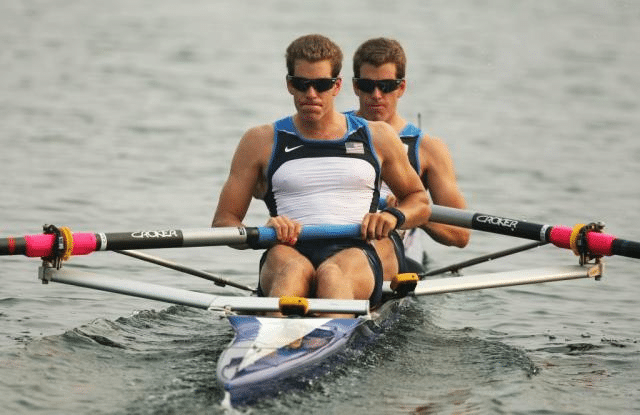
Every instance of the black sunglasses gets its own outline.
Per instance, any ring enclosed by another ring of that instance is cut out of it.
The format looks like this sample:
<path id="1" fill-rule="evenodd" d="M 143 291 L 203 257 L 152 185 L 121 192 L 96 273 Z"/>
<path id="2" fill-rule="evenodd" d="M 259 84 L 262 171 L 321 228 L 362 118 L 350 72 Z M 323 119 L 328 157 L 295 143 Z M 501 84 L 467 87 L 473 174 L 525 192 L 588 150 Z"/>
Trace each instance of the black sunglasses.
<path id="1" fill-rule="evenodd" d="M 376 87 L 383 93 L 389 93 L 395 90 L 399 87 L 403 80 L 404 79 L 393 79 L 375 80 L 364 78 L 353 78 L 357 88 L 362 91 L 366 93 L 372 93 Z"/>
<path id="2" fill-rule="evenodd" d="M 318 92 L 323 92 L 327 91 L 333 87 L 336 82 L 338 78 L 323 78 L 311 79 L 289 75 L 287 75 L 287 79 L 295 89 L 302 92 L 306 92 L 311 86 Z"/>

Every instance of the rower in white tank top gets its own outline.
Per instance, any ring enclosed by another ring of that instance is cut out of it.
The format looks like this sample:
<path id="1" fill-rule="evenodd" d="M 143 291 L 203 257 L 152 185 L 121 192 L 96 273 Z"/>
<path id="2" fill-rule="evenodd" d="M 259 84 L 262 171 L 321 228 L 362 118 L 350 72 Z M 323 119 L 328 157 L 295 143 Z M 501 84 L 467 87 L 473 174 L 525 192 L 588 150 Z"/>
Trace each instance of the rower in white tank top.
<path id="1" fill-rule="evenodd" d="M 274 143 L 272 155 L 267 171 L 267 190 L 264 200 L 272 216 L 284 215 L 305 225 L 332 224 L 360 224 L 365 214 L 376 210 L 380 191 L 380 165 L 371 141 L 367 120 L 347 114 L 347 132 L 344 137 L 334 140 L 316 140 L 303 138 L 296 130 L 292 117 L 281 119 L 274 124 Z"/>

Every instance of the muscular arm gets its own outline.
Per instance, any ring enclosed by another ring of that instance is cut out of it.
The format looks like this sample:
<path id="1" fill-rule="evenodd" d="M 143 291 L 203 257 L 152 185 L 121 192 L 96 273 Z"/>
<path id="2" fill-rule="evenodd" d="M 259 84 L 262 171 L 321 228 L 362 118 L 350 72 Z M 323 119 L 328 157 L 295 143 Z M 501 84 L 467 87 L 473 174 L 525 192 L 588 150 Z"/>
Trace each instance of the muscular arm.
<path id="1" fill-rule="evenodd" d="M 405 229 L 419 226 L 427 222 L 431 212 L 427 194 L 418 176 L 410 164 L 404 147 L 396 132 L 387 124 L 383 122 L 370 122 L 369 126 L 371 131 L 375 148 L 381 163 L 382 179 L 387 183 L 399 202 L 396 207 L 405 215 L 405 222 L 401 227 Z M 368 214 L 364 221 L 363 232 L 367 232 L 370 239 L 373 234 L 377 237 L 386 236 L 396 223 L 395 217 L 387 212 Z M 393 225 L 387 225 L 389 220 Z"/>
<path id="2" fill-rule="evenodd" d="M 450 153 L 446 145 L 441 139 L 425 137 L 421 140 L 420 149 L 420 155 L 422 170 L 422 179 L 424 186 L 428 190 L 434 204 L 461 209 L 466 208 L 465 200 L 458 186 L 453 163 Z M 435 241 L 448 246 L 464 247 L 468 244 L 470 236 L 470 230 L 450 225 L 429 222 L 421 226 Z"/>
<path id="3" fill-rule="evenodd" d="M 273 145 L 273 127 L 268 124 L 248 130 L 242 138 L 233 157 L 229 176 L 220 194 L 218 205 L 212 223 L 212 227 L 235 226 L 244 226 L 243 221 L 253 196 L 263 196 L 265 185 L 265 172 L 270 158 Z M 300 224 L 283 216 L 270 217 L 266 225 L 275 229 L 279 241 L 294 245 L 301 230 Z"/>
<path id="4" fill-rule="evenodd" d="M 264 170 L 268 163 L 273 142 L 273 128 L 270 124 L 249 129 L 240 141 L 233 157 L 229 175 L 220 194 L 217 208 L 212 223 L 212 227 L 231 226 L 243 226 L 243 221 L 255 191 L 264 179 Z"/>

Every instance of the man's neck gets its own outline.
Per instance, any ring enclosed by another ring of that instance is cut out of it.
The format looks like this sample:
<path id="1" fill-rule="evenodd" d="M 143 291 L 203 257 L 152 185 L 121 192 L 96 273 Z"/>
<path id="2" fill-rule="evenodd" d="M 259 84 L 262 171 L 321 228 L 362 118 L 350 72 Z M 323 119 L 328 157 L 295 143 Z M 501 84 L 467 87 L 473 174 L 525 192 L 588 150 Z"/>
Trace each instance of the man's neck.
<path id="1" fill-rule="evenodd" d="M 396 111 L 393 115 L 387 122 L 389 124 L 399 133 L 406 126 L 407 122 L 404 118 L 402 118 Z"/>
<path id="2" fill-rule="evenodd" d="M 311 121 L 302 119 L 299 114 L 296 114 L 293 119 L 295 127 L 303 137 L 311 139 L 328 140 L 342 138 L 346 132 L 347 127 L 346 122 L 346 117 L 342 114 L 336 111 L 332 111 L 320 119 Z"/>
<path id="3" fill-rule="evenodd" d="M 393 127 L 398 133 L 407 125 L 407 121 L 403 118 L 395 111 L 388 119 L 382 120 Z M 365 116 L 361 110 L 358 110 L 355 114 L 366 119 L 371 120 Z"/>

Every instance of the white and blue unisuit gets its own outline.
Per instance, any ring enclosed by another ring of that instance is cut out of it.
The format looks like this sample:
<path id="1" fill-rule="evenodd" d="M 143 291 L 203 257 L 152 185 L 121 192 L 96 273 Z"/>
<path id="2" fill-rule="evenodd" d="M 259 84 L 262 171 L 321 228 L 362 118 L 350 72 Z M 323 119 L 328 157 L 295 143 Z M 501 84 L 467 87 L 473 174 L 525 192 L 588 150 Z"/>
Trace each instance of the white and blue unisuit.
<path id="1" fill-rule="evenodd" d="M 264 199 L 271 216 L 282 215 L 306 225 L 339 224 L 360 224 L 367 213 L 376 212 L 380 194 L 381 172 L 379 160 L 374 149 L 367 120 L 346 113 L 347 132 L 342 138 L 329 140 L 305 139 L 297 130 L 291 116 L 274 122 L 274 144 L 266 175 L 267 188 Z M 372 245 L 360 239 L 346 238 L 332 241 L 299 241 L 295 247 L 316 267 L 327 258 L 341 250 L 353 247 L 361 248 L 367 255 L 376 280 L 374 292 L 370 300 L 374 306 L 381 298 L 382 270 L 379 258 Z"/>

